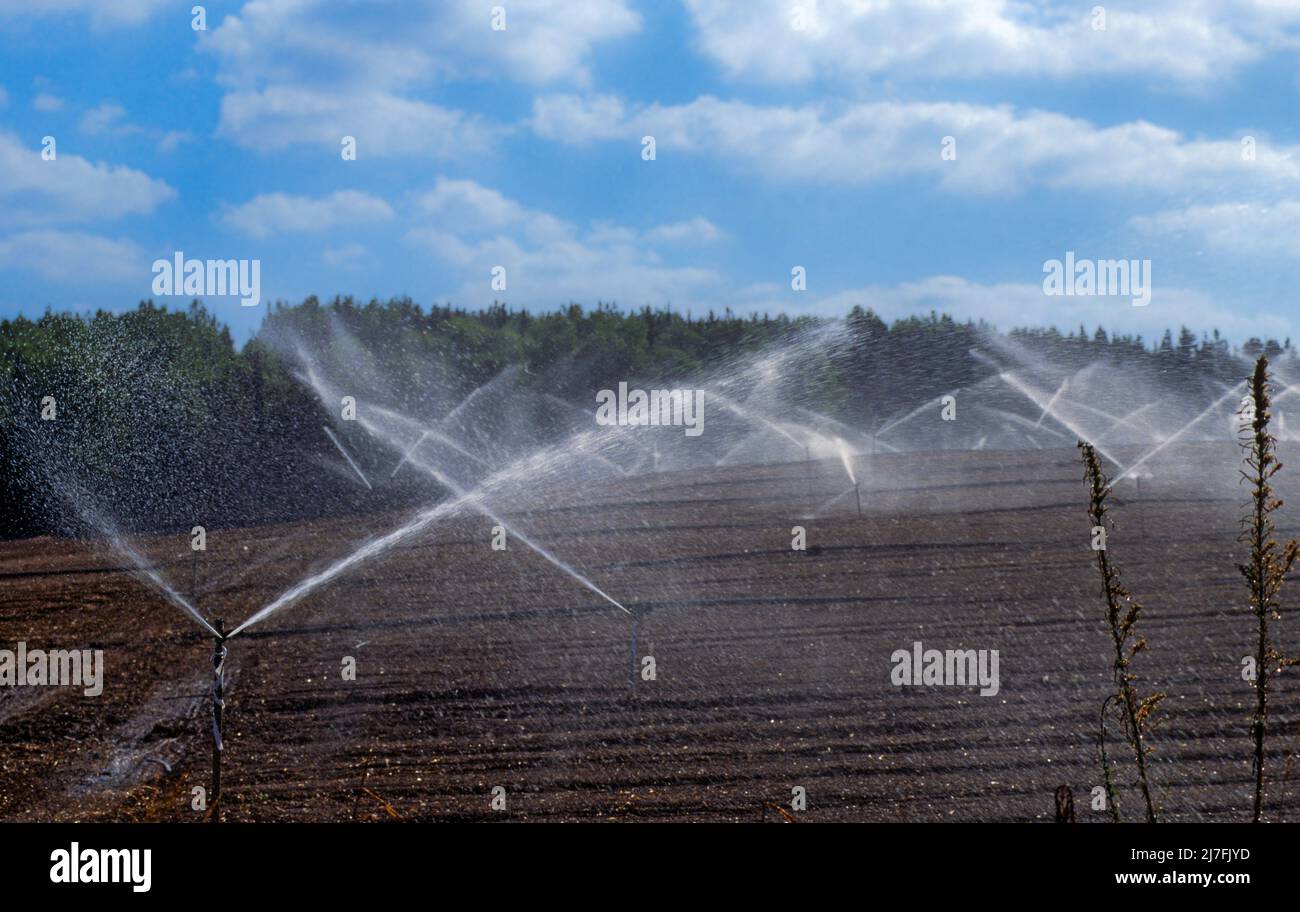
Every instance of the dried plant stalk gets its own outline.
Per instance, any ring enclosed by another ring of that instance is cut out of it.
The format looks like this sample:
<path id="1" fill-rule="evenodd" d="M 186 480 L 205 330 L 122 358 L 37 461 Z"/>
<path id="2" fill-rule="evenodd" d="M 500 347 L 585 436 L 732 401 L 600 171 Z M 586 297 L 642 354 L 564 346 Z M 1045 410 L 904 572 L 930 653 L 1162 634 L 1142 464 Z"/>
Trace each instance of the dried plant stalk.
<path id="1" fill-rule="evenodd" d="M 1252 488 L 1249 511 L 1242 521 L 1243 532 L 1239 540 L 1250 544 L 1250 562 L 1238 566 L 1249 587 L 1250 608 L 1256 619 L 1255 687 L 1256 703 L 1252 720 L 1254 792 L 1252 823 L 1262 819 L 1265 764 L 1265 742 L 1271 674 L 1273 670 L 1300 663 L 1300 659 L 1286 659 L 1273 643 L 1269 623 L 1280 619 L 1278 597 L 1286 576 L 1294 565 L 1299 547 L 1294 539 L 1281 546 L 1275 538 L 1271 515 L 1284 503 L 1274 496 L 1270 480 L 1282 467 L 1275 454 L 1275 440 L 1269 429 L 1271 400 L 1267 358 L 1261 356 L 1256 363 L 1250 382 L 1250 393 L 1242 407 L 1242 446 L 1246 453 L 1241 476 Z"/>
<path id="2" fill-rule="evenodd" d="M 1148 645 L 1146 639 L 1138 634 L 1136 627 L 1142 606 L 1134 601 L 1125 588 L 1104 544 L 1095 550 L 1098 569 L 1102 577 L 1107 623 L 1111 634 L 1114 651 L 1112 670 L 1116 691 L 1113 697 L 1121 712 L 1126 736 L 1133 751 L 1138 774 L 1138 783 L 1144 802 L 1147 822 L 1158 822 L 1149 782 L 1145 736 L 1153 711 L 1166 694 L 1159 693 L 1140 699 L 1134 684 L 1136 677 L 1131 671 L 1132 659 Z M 1107 498 L 1110 489 L 1093 445 L 1080 441 L 1080 445 L 1089 491 L 1089 514 L 1093 528 L 1106 529 Z M 1110 771 L 1104 752 L 1104 712 L 1103 707 L 1103 771 L 1112 803 L 1112 819 L 1119 820 L 1119 809 L 1114 799 Z"/>

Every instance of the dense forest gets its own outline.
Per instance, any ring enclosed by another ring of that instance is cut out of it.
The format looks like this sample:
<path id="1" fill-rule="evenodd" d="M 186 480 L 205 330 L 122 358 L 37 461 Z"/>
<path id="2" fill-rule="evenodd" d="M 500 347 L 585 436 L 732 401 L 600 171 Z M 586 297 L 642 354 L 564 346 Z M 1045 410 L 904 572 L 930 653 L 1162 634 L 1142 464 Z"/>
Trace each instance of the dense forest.
<path id="1" fill-rule="evenodd" d="M 175 312 L 144 301 L 134 311 L 88 315 L 51 314 L 0 322 L 0 537 L 77 531 L 67 508 L 70 496 L 107 506 L 130 526 L 185 526 L 196 510 L 228 523 L 328 509 L 330 501 L 347 499 L 347 487 L 316 492 L 307 500 L 259 480 L 300 472 L 309 455 L 329 452 L 320 402 L 297 380 L 276 341 L 291 337 L 312 348 L 329 347 L 339 326 L 383 361 L 397 408 L 436 389 L 454 400 L 513 365 L 522 366 L 521 381 L 587 408 L 595 392 L 624 380 L 662 388 L 721 369 L 744 355 L 789 344 L 834 324 L 837 344 L 802 348 L 789 398 L 864 428 L 989 373 L 973 352 L 995 329 L 934 314 L 886 323 L 871 311 L 855 308 L 842 323 L 821 318 L 682 314 L 670 311 L 567 308 L 540 315 L 496 305 L 481 311 L 419 306 L 409 299 L 364 303 L 339 298 L 326 305 L 311 297 L 299 305 L 276 304 L 253 339 L 237 349 L 227 328 L 199 302 Z M 1237 382 L 1244 371 L 1240 357 L 1266 352 L 1275 363 L 1296 357 L 1290 342 L 1250 340 L 1236 353 L 1216 332 L 1198 337 L 1186 327 L 1155 342 L 1081 327 L 1076 331 L 1012 329 L 1003 338 L 1064 371 L 1101 361 L 1159 373 L 1172 380 Z"/>

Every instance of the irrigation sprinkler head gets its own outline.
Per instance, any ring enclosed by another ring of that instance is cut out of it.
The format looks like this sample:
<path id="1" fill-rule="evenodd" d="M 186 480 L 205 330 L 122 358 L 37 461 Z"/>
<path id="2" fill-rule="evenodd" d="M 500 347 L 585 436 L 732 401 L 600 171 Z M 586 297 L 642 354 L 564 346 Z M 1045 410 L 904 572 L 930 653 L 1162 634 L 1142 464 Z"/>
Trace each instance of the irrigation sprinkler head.
<path id="1" fill-rule="evenodd" d="M 225 642 L 227 638 L 223 620 L 219 618 L 213 618 L 213 627 L 218 636 L 214 639 L 213 672 L 212 730 L 213 736 L 213 772 L 210 811 L 210 819 L 214 822 L 220 822 L 220 779 L 221 755 L 223 751 L 222 730 L 222 716 L 224 705 L 224 665 L 228 652 Z"/>

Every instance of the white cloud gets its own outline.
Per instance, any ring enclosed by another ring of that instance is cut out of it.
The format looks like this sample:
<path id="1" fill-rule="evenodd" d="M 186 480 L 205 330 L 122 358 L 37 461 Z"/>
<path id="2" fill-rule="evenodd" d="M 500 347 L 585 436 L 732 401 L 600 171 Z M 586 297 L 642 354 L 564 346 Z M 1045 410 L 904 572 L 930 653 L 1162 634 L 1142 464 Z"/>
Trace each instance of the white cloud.
<path id="1" fill-rule="evenodd" d="M 850 83 L 869 77 L 929 79 L 951 77 L 1063 77 L 1142 74 L 1202 84 L 1224 76 L 1278 48 L 1294 48 L 1300 19 L 1300 6 L 1290 0 L 1143 0 L 1141 4 L 1089 3 L 1055 0 L 1030 3 L 1007 0 L 812 0 L 798 5 L 785 0 L 686 0 L 699 48 L 729 76 L 768 83 L 803 82 L 819 78 Z M 794 28 L 794 7 L 808 11 L 807 27 Z M 1094 28 L 1093 8 L 1105 7 L 1105 30 Z"/>
<path id="2" fill-rule="evenodd" d="M 501 130 L 472 115 L 383 92 L 343 94 L 306 88 L 274 87 L 262 91 L 229 93 L 222 99 L 219 133 L 252 150 L 280 150 L 299 143 L 319 145 L 338 154 L 343 136 L 353 136 L 357 142 L 357 157 L 428 154 L 441 158 L 467 158 L 490 149 Z"/>
<path id="3" fill-rule="evenodd" d="M 1198 205 L 1130 219 L 1130 225 L 1146 234 L 1188 240 L 1214 252 L 1246 257 L 1300 256 L 1300 202 L 1288 200 L 1270 204 L 1236 202 L 1211 205 Z"/>
<path id="4" fill-rule="evenodd" d="M 0 265 L 15 269 L 33 270 L 47 280 L 60 283 L 81 284 L 103 281 L 127 281 L 148 275 L 148 264 L 140 248 L 132 241 L 125 239 L 112 239 L 84 232 L 41 229 L 17 233 L 0 239 Z"/>
<path id="5" fill-rule="evenodd" d="M 221 79 L 233 86 L 247 88 L 259 85 L 322 82 L 390 90 L 405 86 L 449 79 L 507 76 L 527 82 L 585 82 L 589 76 L 586 60 L 597 44 L 631 35 L 640 28 L 640 19 L 625 0 L 585 0 L 580 5 L 564 0 L 519 0 L 503 4 L 507 15 L 505 30 L 492 29 L 492 5 L 466 0 L 431 0 L 348 9 L 322 0 L 255 0 L 222 21 L 205 44 L 221 61 Z"/>
<path id="6" fill-rule="evenodd" d="M 1257 146 L 1257 161 L 1243 161 L 1240 138 L 1216 140 L 1188 139 L 1178 132 L 1139 120 L 1108 127 L 1050 112 L 949 102 L 881 102 L 793 107 L 762 106 L 704 96 L 684 105 L 629 108 L 616 98 L 554 95 L 536 99 L 530 124 L 539 135 L 565 143 L 622 140 L 636 155 L 642 135 L 654 135 L 660 158 L 666 151 L 713 155 L 725 163 L 778 180 L 838 184 L 865 184 L 911 176 L 927 176 L 947 189 L 975 192 L 1004 192 L 1037 186 L 1069 189 L 1180 192 L 1219 188 L 1227 183 L 1255 186 L 1283 186 L 1300 180 L 1300 147 Z M 948 135 L 956 139 L 956 160 L 942 160 L 941 143 Z"/>
<path id="7" fill-rule="evenodd" d="M 193 141 L 195 135 L 189 130 L 164 130 L 152 127 L 143 127 L 126 120 L 127 112 L 120 104 L 105 102 L 83 114 L 79 122 L 80 129 L 87 135 L 121 137 L 143 135 L 156 143 L 158 151 L 164 154 L 171 154 L 182 144 Z"/>
<path id="8" fill-rule="evenodd" d="M 1163 286 L 1158 273 L 1154 275 L 1151 305 L 1135 308 L 1126 297 L 1069 297 L 1045 295 L 1041 283 L 979 283 L 955 276 L 936 276 L 888 287 L 874 286 L 831 294 L 818 299 L 813 309 L 828 314 L 843 314 L 856 303 L 874 310 L 888 321 L 933 310 L 951 315 L 955 320 L 986 320 L 1004 331 L 1017 327 L 1056 327 L 1068 331 L 1082 324 L 1090 331 L 1100 324 L 1111 332 L 1142 333 L 1149 343 L 1166 329 L 1186 325 L 1199 330 L 1219 329 L 1227 338 L 1243 339 L 1253 336 L 1283 338 L 1295 335 L 1293 324 L 1284 315 L 1263 313 L 1226 302 L 1198 290 Z"/>
<path id="9" fill-rule="evenodd" d="M 90 135 L 128 135 L 139 131 L 139 128 L 125 121 L 126 109 L 115 103 L 105 102 L 86 112 L 79 121 L 80 129 Z"/>
<path id="10" fill-rule="evenodd" d="M 32 102 L 32 107 L 36 110 L 43 113 L 48 113 L 60 111 L 64 106 L 63 100 L 58 97 L 46 92 L 41 92 L 35 96 Z"/>
<path id="11" fill-rule="evenodd" d="M 698 216 L 689 220 L 657 226 L 646 233 L 645 238 L 650 241 L 675 244 L 680 243 L 709 243 L 723 238 L 723 232 L 707 219 Z"/>
<path id="12" fill-rule="evenodd" d="M 62 221 L 92 221 L 118 218 L 126 215 L 148 213 L 177 194 L 166 183 L 124 166 L 112 166 L 102 163 L 94 164 L 79 156 L 61 151 L 54 161 L 42 160 L 39 148 L 25 146 L 15 135 L 0 132 L 0 201 L 9 224 L 46 224 Z"/>
<path id="13" fill-rule="evenodd" d="M 433 190 L 416 196 L 418 208 L 425 214 L 444 223 L 453 223 L 462 232 L 475 233 L 521 227 L 531 238 L 547 238 L 567 230 L 559 220 L 540 212 L 531 211 L 497 191 L 470 180 L 457 180 L 439 177 Z"/>
<path id="14" fill-rule="evenodd" d="M 259 0 L 248 3 L 201 39 L 201 47 L 218 59 L 218 80 L 229 92 L 222 101 L 220 132 L 249 148 L 259 148 L 267 136 L 275 149 L 299 142 L 337 144 L 342 135 L 354 135 L 369 154 L 475 155 L 499 133 L 478 119 L 442 106 L 431 94 L 447 82 L 507 78 L 534 84 L 561 83 L 584 85 L 589 80 L 588 59 L 596 45 L 629 35 L 641 24 L 626 0 L 592 0 L 579 4 L 555 0 L 519 0 L 506 4 L 506 30 L 492 30 L 492 6 L 466 0 L 436 0 L 398 5 L 337 5 L 318 0 Z"/>
<path id="15" fill-rule="evenodd" d="M 436 256 L 462 284 L 446 290 L 446 295 L 471 307 L 499 298 L 517 305 L 549 309 L 573 301 L 588 304 L 613 301 L 625 306 L 674 304 L 681 307 L 711 303 L 724 290 L 720 277 L 710 269 L 666 264 L 654 246 L 663 237 L 614 224 L 596 223 L 583 229 L 548 213 L 530 209 L 477 182 L 440 178 L 433 190 L 416 198 L 421 223 L 407 232 L 407 242 Z M 494 266 L 505 266 L 508 285 L 505 292 L 494 292 L 489 284 Z M 687 223 L 697 233 L 710 223 L 700 218 Z"/>
<path id="16" fill-rule="evenodd" d="M 224 224 L 251 237 L 263 238 L 278 234 L 321 233 L 335 228 L 385 221 L 393 217 L 393 210 L 384 200 L 361 191 L 338 191 L 321 198 L 274 193 L 260 195 L 241 205 L 227 209 L 219 218 Z"/>

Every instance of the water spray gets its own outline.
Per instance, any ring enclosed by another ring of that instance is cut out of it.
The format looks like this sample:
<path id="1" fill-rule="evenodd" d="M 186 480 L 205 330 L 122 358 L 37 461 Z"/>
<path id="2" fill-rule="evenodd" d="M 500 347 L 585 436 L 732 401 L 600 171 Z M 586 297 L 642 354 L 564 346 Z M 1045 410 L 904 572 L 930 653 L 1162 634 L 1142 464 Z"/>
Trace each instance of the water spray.
<path id="1" fill-rule="evenodd" d="M 1080 440 L 1093 440 L 1093 437 L 1085 432 L 1076 424 L 1057 412 L 1051 404 L 1031 387 L 1016 377 L 1013 373 L 1005 371 L 997 375 L 1005 384 L 1041 408 Z M 1097 453 L 1127 474 L 1127 471 L 1122 463 L 1094 441 L 1093 446 Z"/>
<path id="2" fill-rule="evenodd" d="M 390 481 L 408 460 L 408 459 L 430 434 L 426 428 L 406 452 L 402 456 L 390 475 Z"/>
<path id="3" fill-rule="evenodd" d="M 500 525 L 526 546 L 594 593 L 625 613 L 633 613 L 589 579 L 506 521 L 480 500 L 484 492 L 469 492 L 462 488 L 451 478 L 433 466 L 413 457 L 409 462 L 422 470 L 449 489 L 458 498 L 457 503 L 463 503 Z M 363 420 L 363 427 L 374 432 L 371 425 Z"/>
<path id="4" fill-rule="evenodd" d="M 873 432 L 873 441 L 876 436 L 882 436 L 896 427 L 917 417 L 934 404 L 942 402 L 945 395 L 950 395 L 954 396 L 965 388 L 959 388 L 951 392 L 930 399 L 898 418 L 891 420 L 887 420 L 885 424 Z"/>
<path id="5" fill-rule="evenodd" d="M 333 432 L 328 426 L 323 426 L 323 430 L 339 451 L 354 471 L 369 490 L 373 490 L 373 487 L 357 464 L 353 459 Z"/>
<path id="6" fill-rule="evenodd" d="M 1069 383 L 1068 375 L 1061 383 L 1056 392 L 1042 409 L 1039 417 L 1035 423 L 1035 427 L 1041 427 L 1043 421 L 1061 397 L 1067 388 Z"/>
<path id="7" fill-rule="evenodd" d="M 1242 381 L 1231 388 L 1204 410 L 1159 444 L 1141 457 L 1119 475 L 1111 481 L 1111 487 L 1126 477 L 1130 476 L 1146 462 L 1220 407 L 1222 403 L 1236 395 L 1237 391 L 1246 386 L 1246 381 Z"/>

